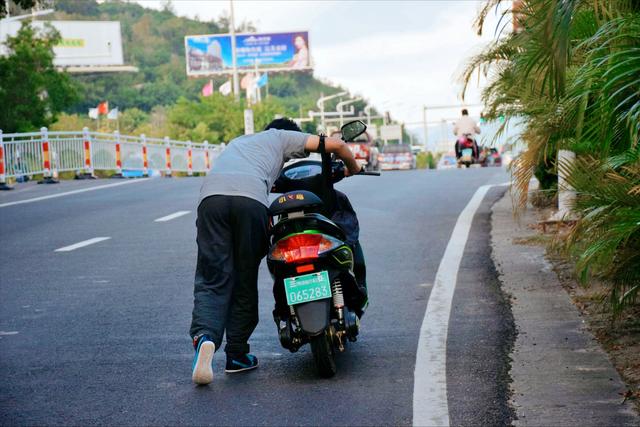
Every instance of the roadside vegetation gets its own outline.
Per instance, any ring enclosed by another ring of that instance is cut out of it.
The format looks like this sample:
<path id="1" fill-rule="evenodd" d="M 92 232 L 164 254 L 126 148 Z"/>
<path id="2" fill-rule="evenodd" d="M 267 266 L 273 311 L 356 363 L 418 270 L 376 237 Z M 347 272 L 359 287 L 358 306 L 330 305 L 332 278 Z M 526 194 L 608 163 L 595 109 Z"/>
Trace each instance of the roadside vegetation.
<path id="1" fill-rule="evenodd" d="M 421 152 L 416 155 L 416 169 L 436 169 L 438 160 L 440 156 L 435 155 L 431 152 Z"/>
<path id="2" fill-rule="evenodd" d="M 8 38 L 6 45 L 10 55 L 0 57 L 0 123 L 0 127 L 5 133 L 16 132 L 27 132 L 37 130 L 56 121 L 59 114 L 78 100 L 78 87 L 68 74 L 58 72 L 52 64 L 53 54 L 52 48 L 59 39 L 59 35 L 52 27 L 40 32 L 28 26 L 23 26 L 15 37 Z"/>
<path id="3" fill-rule="evenodd" d="M 579 218 L 565 242 L 566 253 L 574 259 L 579 279 L 586 285 L 595 275 L 609 280 L 606 296 L 613 313 L 619 313 L 628 306 L 637 304 L 640 284 L 640 3 L 636 0 L 599 1 L 594 0 L 526 0 L 513 3 L 517 9 L 505 11 L 495 41 L 470 59 L 464 75 L 467 85 L 479 71 L 490 80 L 483 94 L 488 119 L 503 115 L 508 119 L 525 119 L 526 127 L 522 136 L 527 148 L 512 166 L 515 190 L 521 206 L 526 203 L 530 178 L 536 175 L 543 190 L 555 192 L 558 168 L 564 168 L 569 174 L 569 183 L 577 192 L 577 200 L 573 209 Z M 491 0 L 484 5 L 477 20 L 477 28 L 480 33 L 487 15 L 509 1 Z M 572 164 L 556 164 L 558 149 L 575 151 L 578 160 Z M 504 29 L 509 19 L 513 19 L 516 27 L 512 33 Z"/>

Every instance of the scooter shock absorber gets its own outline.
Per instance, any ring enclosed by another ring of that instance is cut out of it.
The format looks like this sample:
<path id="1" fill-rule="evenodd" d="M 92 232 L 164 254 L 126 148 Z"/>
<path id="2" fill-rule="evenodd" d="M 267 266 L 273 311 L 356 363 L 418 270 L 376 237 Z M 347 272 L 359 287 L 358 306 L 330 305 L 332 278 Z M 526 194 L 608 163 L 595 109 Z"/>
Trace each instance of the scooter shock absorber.
<path id="1" fill-rule="evenodd" d="M 332 289 L 334 306 L 337 310 L 339 324 L 343 327 L 344 319 L 344 311 L 343 313 L 344 305 L 344 297 L 342 289 L 342 285 L 340 279 L 338 278 L 332 282 Z"/>
<path id="2" fill-rule="evenodd" d="M 333 300 L 335 308 L 340 309 L 344 307 L 344 298 L 342 289 L 342 285 L 340 279 L 338 278 L 333 281 L 332 286 Z"/>

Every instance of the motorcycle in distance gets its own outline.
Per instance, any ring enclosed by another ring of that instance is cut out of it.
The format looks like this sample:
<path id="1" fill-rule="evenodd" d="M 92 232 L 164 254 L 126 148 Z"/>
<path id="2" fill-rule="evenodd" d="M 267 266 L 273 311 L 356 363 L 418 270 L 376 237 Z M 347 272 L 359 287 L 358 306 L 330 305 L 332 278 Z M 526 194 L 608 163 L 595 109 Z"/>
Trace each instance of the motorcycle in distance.
<path id="1" fill-rule="evenodd" d="M 272 193 L 283 193 L 270 205 L 269 212 L 273 222 L 267 263 L 274 282 L 275 308 L 273 314 L 282 347 L 294 352 L 307 343 L 311 345 L 314 361 L 318 374 L 323 377 L 330 377 L 336 374 L 335 349 L 343 352 L 348 341 L 355 342 L 359 332 L 359 320 L 368 302 L 365 287 L 358 283 L 357 275 L 364 270 L 364 266 L 357 266 L 358 256 L 354 256 L 354 250 L 361 254 L 360 244 L 353 245 L 348 243 L 349 231 L 339 219 L 352 214 L 357 229 L 357 219 L 346 196 L 334 190 L 334 184 L 344 178 L 345 165 L 324 151 L 324 136 L 321 135 L 320 150 L 322 160 L 303 160 L 286 166 L 272 188 Z M 354 121 L 342 126 L 342 140 L 347 141 L 353 140 L 367 129 L 362 121 Z M 359 174 L 380 176 L 379 172 L 363 172 Z"/>
<path id="2" fill-rule="evenodd" d="M 475 147 L 475 143 L 472 137 L 472 134 L 465 134 L 457 140 L 458 149 L 462 153 L 458 161 L 458 169 L 463 165 L 468 168 L 477 161 L 477 155 Z"/>

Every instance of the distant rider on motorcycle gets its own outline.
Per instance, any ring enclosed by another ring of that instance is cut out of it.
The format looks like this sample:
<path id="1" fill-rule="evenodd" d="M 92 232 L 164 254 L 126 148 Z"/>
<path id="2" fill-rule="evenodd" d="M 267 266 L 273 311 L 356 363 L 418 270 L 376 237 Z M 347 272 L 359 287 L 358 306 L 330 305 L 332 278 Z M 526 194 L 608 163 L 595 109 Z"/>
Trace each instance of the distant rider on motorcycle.
<path id="1" fill-rule="evenodd" d="M 463 150 L 460 147 L 460 139 L 465 137 L 465 135 L 469 135 L 471 140 L 473 141 L 474 158 L 477 159 L 479 155 L 479 151 L 477 143 L 473 137 L 474 134 L 480 134 L 481 132 L 480 128 L 474 120 L 469 117 L 467 109 L 462 109 L 462 116 L 454 125 L 453 133 L 457 136 L 455 145 L 456 159 L 460 159 Z"/>

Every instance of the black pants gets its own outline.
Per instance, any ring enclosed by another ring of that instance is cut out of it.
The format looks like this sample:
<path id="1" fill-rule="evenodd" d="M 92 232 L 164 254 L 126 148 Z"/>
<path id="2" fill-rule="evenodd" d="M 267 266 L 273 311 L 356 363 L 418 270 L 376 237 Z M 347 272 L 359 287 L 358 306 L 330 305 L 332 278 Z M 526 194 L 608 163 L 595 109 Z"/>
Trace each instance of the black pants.
<path id="1" fill-rule="evenodd" d="M 203 334 L 209 335 L 217 349 L 220 348 L 225 331 L 227 344 L 224 350 L 228 353 L 249 353 L 248 340 L 258 323 L 258 291 L 257 287 L 258 269 L 262 258 L 266 255 L 268 246 L 268 217 L 267 208 L 257 201 L 246 197 L 217 195 L 206 198 L 199 204 L 197 219 L 197 234 L 198 254 L 194 288 L 194 304 L 190 333 L 192 337 Z"/>

